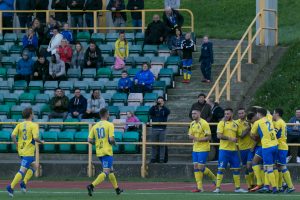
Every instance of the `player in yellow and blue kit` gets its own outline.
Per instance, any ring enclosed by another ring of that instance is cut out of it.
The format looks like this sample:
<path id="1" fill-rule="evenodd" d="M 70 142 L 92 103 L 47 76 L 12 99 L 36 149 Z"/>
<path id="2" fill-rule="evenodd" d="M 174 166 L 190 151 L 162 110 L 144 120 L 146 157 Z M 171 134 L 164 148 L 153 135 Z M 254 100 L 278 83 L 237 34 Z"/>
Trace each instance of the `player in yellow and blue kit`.
<path id="1" fill-rule="evenodd" d="M 112 145 L 116 144 L 115 143 L 114 136 L 114 125 L 106 120 L 110 117 L 107 109 L 104 108 L 100 110 L 100 116 L 101 120 L 93 126 L 89 133 L 88 142 L 92 144 L 95 144 L 96 148 L 96 154 L 102 164 L 103 171 L 98 176 L 91 184 L 87 186 L 88 194 L 91 197 L 94 190 L 94 187 L 98 185 L 104 181 L 107 175 L 115 190 L 117 195 L 121 194 L 123 191 L 119 187 L 115 176 L 113 172 L 113 150 Z"/>
<path id="2" fill-rule="evenodd" d="M 202 113 L 198 110 L 193 110 L 192 113 L 192 118 L 194 121 L 190 123 L 189 132 L 189 138 L 193 140 L 194 145 L 193 146 L 193 151 L 192 156 L 194 167 L 194 172 L 195 178 L 197 185 L 197 189 L 192 191 L 193 192 L 203 192 L 203 175 L 208 175 L 213 181 L 215 183 L 216 178 L 214 174 L 212 173 L 210 169 L 205 166 L 210 149 L 211 130 L 210 129 L 209 125 L 204 119 L 200 118 L 201 114 Z"/>
<path id="3" fill-rule="evenodd" d="M 279 189 L 282 193 L 286 190 L 282 189 L 283 178 L 287 184 L 288 187 L 286 191 L 288 193 L 295 191 L 295 189 L 293 185 L 290 173 L 288 169 L 287 168 L 287 164 L 286 160 L 288 152 L 287 137 L 287 128 L 286 124 L 282 118 L 283 114 L 283 110 L 279 108 L 278 108 L 274 110 L 273 115 L 273 122 L 276 133 L 276 136 L 278 140 L 278 147 L 277 162 L 279 173 L 278 183 Z"/>
<path id="4" fill-rule="evenodd" d="M 26 191 L 26 185 L 33 175 L 37 167 L 35 164 L 35 142 L 42 143 L 44 142 L 39 139 L 39 128 L 38 124 L 32 122 L 33 116 L 32 108 L 25 108 L 22 113 L 25 120 L 24 122 L 18 124 L 13 131 L 11 136 L 14 143 L 17 147 L 18 154 L 21 159 L 21 166 L 10 185 L 6 187 L 9 196 L 13 197 L 14 193 L 14 189 L 16 185 L 21 181 L 20 186 L 23 193 L 27 192 Z"/>
<path id="5" fill-rule="evenodd" d="M 217 130 L 217 134 L 220 140 L 219 153 L 218 168 L 217 177 L 216 189 L 212 192 L 220 193 L 220 188 L 223 177 L 224 170 L 227 168 L 228 162 L 230 165 L 230 167 L 233 171 L 233 176 L 235 187 L 235 193 L 245 193 L 248 191 L 240 188 L 240 161 L 237 149 L 236 142 L 238 141 L 237 137 L 238 131 L 238 126 L 233 119 L 233 110 L 230 108 L 225 109 L 225 115 L 223 120 L 218 123 Z"/>

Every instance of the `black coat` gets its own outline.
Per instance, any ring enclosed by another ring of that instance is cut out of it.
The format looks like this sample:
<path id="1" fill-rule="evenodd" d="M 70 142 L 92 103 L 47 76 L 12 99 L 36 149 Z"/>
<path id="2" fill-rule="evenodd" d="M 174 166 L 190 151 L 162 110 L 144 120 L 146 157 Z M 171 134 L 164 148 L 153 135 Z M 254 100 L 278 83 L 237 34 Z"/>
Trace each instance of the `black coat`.
<path id="1" fill-rule="evenodd" d="M 205 103 L 202 104 L 198 101 L 192 105 L 189 115 L 190 118 L 192 118 L 192 112 L 193 110 L 197 110 L 201 111 L 201 118 L 205 119 L 206 121 L 210 122 L 212 115 L 211 110 L 211 106 L 205 102 Z"/>
<path id="2" fill-rule="evenodd" d="M 35 0 L 35 9 L 38 10 L 48 10 L 49 2 L 49 0 Z M 46 13 L 36 13 L 36 17 L 42 21 L 45 22 Z"/>
<path id="3" fill-rule="evenodd" d="M 150 118 L 152 119 L 152 122 L 167 122 L 168 117 L 170 113 L 170 111 L 167 107 L 163 106 L 160 110 L 159 107 L 160 106 L 155 105 L 157 106 L 152 106 L 149 111 Z M 160 129 L 165 129 L 166 127 L 166 125 L 153 125 L 153 128 Z"/>
<path id="4" fill-rule="evenodd" d="M 84 0 L 68 0 L 68 6 L 70 10 L 83 10 L 84 5 L 85 1 Z M 81 13 L 71 13 L 71 15 L 83 15 L 82 11 Z M 77 4 L 74 6 L 72 5 L 73 1 L 75 1 Z"/>
<path id="5" fill-rule="evenodd" d="M 96 50 L 95 52 L 91 52 L 90 48 L 87 49 L 85 53 L 84 58 L 85 66 L 89 68 L 94 68 L 101 67 L 98 65 L 101 65 L 102 60 L 102 56 L 101 51 L 98 46 L 96 46 Z M 87 66 L 87 61 L 90 61 L 91 63 L 91 65 L 89 66 Z"/>
<path id="6" fill-rule="evenodd" d="M 57 3 L 56 4 L 56 0 L 53 0 L 52 3 L 51 8 L 57 10 L 67 10 L 67 0 L 61 0 Z M 61 22 L 67 22 L 68 20 L 68 15 L 66 13 L 60 12 L 62 13 L 56 13 L 55 16 L 56 20 L 60 21 Z"/>
<path id="7" fill-rule="evenodd" d="M 201 46 L 201 55 L 199 61 L 200 62 L 205 61 L 203 60 L 207 60 L 210 61 L 211 65 L 214 61 L 213 56 L 213 44 L 210 42 L 206 43 L 203 43 Z"/>
<path id="8" fill-rule="evenodd" d="M 144 8 L 144 0 L 128 0 L 127 9 L 128 10 L 134 10 L 134 7 L 138 7 L 138 10 L 143 10 Z M 142 18 L 142 13 L 140 12 L 132 12 L 131 15 L 132 19 L 137 20 L 143 19 Z"/>
<path id="9" fill-rule="evenodd" d="M 184 18 L 183 17 L 179 12 L 179 11 L 172 9 L 172 15 L 175 19 L 176 20 L 176 24 L 173 24 L 166 15 L 164 12 L 163 17 L 163 21 L 168 29 L 170 34 L 175 34 L 175 28 L 178 27 L 182 27 L 184 22 Z"/>
<path id="10" fill-rule="evenodd" d="M 107 4 L 107 8 L 105 9 L 110 10 L 114 7 L 116 8 L 116 11 L 126 10 L 125 9 L 125 4 L 124 0 L 110 0 L 108 6 Z M 127 21 L 127 16 L 125 12 L 116 12 L 112 12 L 112 18 L 114 22 L 117 16 L 117 13 L 120 13 L 122 18 L 125 20 L 123 21 Z M 117 1 L 121 2 L 118 4 L 120 5 L 116 5 Z"/>
<path id="11" fill-rule="evenodd" d="M 85 2 L 84 9 L 85 10 L 102 10 L 103 4 L 102 0 L 88 0 Z"/>
<path id="12" fill-rule="evenodd" d="M 162 21 L 158 20 L 160 21 L 154 22 L 154 21 L 150 23 L 147 27 L 147 29 L 145 33 L 145 44 L 160 44 L 160 37 L 166 38 L 166 29 L 165 25 Z"/>
<path id="13" fill-rule="evenodd" d="M 76 98 L 75 97 L 74 95 L 74 97 L 70 99 L 69 104 L 69 113 L 78 112 L 80 114 L 84 114 L 86 112 L 87 104 L 87 99 L 81 95 L 78 102 Z M 76 99 L 76 102 L 75 100 Z"/>
<path id="14" fill-rule="evenodd" d="M 33 76 L 35 80 L 42 80 L 44 81 L 48 79 L 49 71 L 49 62 L 46 58 L 45 61 L 45 62 L 46 63 L 42 64 L 38 61 L 37 60 L 34 64 L 34 73 L 36 72 L 38 73 L 38 77 Z"/>
<path id="15" fill-rule="evenodd" d="M 31 9 L 35 8 L 35 4 L 34 0 L 16 0 L 16 10 L 33 10 Z M 18 16 L 32 16 L 33 13 L 18 13 Z"/>

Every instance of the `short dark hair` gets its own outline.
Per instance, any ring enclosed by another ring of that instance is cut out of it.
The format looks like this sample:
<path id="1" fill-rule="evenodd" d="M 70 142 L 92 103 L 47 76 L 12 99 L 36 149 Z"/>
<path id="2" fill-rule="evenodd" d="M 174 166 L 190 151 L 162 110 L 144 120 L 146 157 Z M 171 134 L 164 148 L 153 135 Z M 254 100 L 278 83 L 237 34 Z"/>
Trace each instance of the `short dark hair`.
<path id="1" fill-rule="evenodd" d="M 164 102 L 165 100 L 166 99 L 162 96 L 157 97 L 157 100 L 162 99 Z"/>
<path id="2" fill-rule="evenodd" d="M 96 46 L 96 42 L 94 40 L 90 40 L 89 43 L 90 44 L 95 44 Z"/>
<path id="3" fill-rule="evenodd" d="M 252 120 L 253 118 L 253 116 L 254 118 L 256 114 L 252 112 L 251 112 L 247 114 L 247 120 Z"/>
<path id="4" fill-rule="evenodd" d="M 25 108 L 22 112 L 23 118 L 28 119 L 31 115 L 33 112 L 32 113 L 32 108 L 30 107 Z"/>
<path id="5" fill-rule="evenodd" d="M 245 108 L 244 107 L 240 107 L 239 109 L 238 107 L 238 111 L 243 110 L 245 111 Z"/>
<path id="6" fill-rule="evenodd" d="M 74 87 L 74 92 L 77 90 L 81 91 L 82 90 L 78 87 L 76 87 L 75 89 Z"/>
<path id="7" fill-rule="evenodd" d="M 284 112 L 283 109 L 279 108 L 275 108 L 277 109 L 274 109 L 274 112 L 280 116 L 281 117 L 282 117 Z"/>
<path id="8" fill-rule="evenodd" d="M 59 30 L 59 26 L 55 25 L 53 28 L 53 31 L 55 28 L 58 32 Z"/>
<path id="9" fill-rule="evenodd" d="M 123 74 L 124 73 L 128 74 L 127 70 L 123 70 L 121 73 Z"/>
<path id="10" fill-rule="evenodd" d="M 262 114 L 260 115 L 266 116 L 267 114 L 267 110 L 264 108 L 258 108 L 257 111 L 257 113 Z"/>
<path id="11" fill-rule="evenodd" d="M 229 107 L 227 108 L 225 108 L 224 111 L 231 111 L 233 114 L 233 109 Z"/>
<path id="12" fill-rule="evenodd" d="M 201 113 L 201 110 L 197 109 L 193 109 L 192 111 L 196 111 L 200 113 Z"/>
<path id="13" fill-rule="evenodd" d="M 55 91 L 59 90 L 63 90 L 59 87 L 55 88 Z"/>
<path id="14" fill-rule="evenodd" d="M 102 108 L 99 113 L 100 114 L 100 118 L 106 117 L 104 116 L 108 113 L 108 109 L 104 108 Z"/>
<path id="15" fill-rule="evenodd" d="M 206 95 L 204 93 L 200 93 L 198 96 L 198 98 L 202 96 L 202 97 L 206 98 Z"/>

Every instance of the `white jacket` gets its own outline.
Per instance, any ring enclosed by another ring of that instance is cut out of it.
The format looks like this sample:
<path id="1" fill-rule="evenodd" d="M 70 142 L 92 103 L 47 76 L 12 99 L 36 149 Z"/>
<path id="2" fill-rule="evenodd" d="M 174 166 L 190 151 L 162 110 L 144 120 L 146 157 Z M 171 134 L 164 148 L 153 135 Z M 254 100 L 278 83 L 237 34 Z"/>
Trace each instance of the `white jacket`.
<path id="1" fill-rule="evenodd" d="M 56 50 L 61 44 L 61 40 L 63 39 L 63 35 L 59 33 L 57 34 L 51 38 L 51 39 L 48 46 L 47 51 L 50 52 L 52 53 L 50 54 L 56 54 Z"/>

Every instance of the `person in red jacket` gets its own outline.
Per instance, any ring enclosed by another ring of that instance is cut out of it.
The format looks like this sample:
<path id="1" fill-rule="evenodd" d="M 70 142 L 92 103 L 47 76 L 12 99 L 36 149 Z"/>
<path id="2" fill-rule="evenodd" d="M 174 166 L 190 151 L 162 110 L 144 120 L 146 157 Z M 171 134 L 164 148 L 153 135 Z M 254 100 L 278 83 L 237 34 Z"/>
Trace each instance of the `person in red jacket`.
<path id="1" fill-rule="evenodd" d="M 67 40 L 67 39 L 63 38 L 65 39 L 62 39 L 61 44 L 57 50 L 58 53 L 62 61 L 66 62 L 65 63 L 66 70 L 70 68 L 70 64 L 72 59 L 72 55 L 73 53 L 72 49 Z"/>

